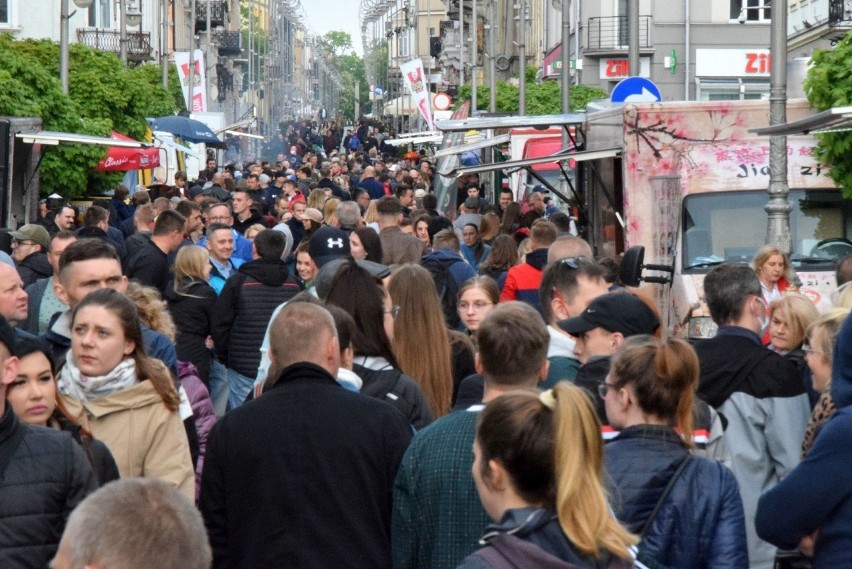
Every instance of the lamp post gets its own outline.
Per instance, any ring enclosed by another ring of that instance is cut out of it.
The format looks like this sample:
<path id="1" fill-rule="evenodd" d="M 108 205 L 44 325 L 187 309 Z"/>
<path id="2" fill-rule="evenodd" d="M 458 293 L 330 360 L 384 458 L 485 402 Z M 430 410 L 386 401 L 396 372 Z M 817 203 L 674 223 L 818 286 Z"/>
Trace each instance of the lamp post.
<path id="1" fill-rule="evenodd" d="M 768 217 L 767 228 L 767 243 L 775 245 L 788 254 L 792 247 L 790 224 L 790 214 L 792 207 L 788 200 L 789 190 L 787 171 L 787 136 L 772 135 L 770 139 L 769 161 L 770 177 L 767 192 L 770 200 L 764 207 Z M 764 10 L 772 7 L 770 34 L 770 116 L 769 121 L 771 127 L 786 123 L 787 83 L 787 44 L 786 40 L 787 20 L 787 2 L 768 2 L 762 5 L 742 7 L 738 22 L 745 23 L 747 10 Z"/>
<path id="2" fill-rule="evenodd" d="M 69 68 L 69 21 L 76 11 L 69 14 L 69 0 L 61 0 L 60 15 L 60 77 L 63 93 L 67 94 L 69 90 L 68 82 Z M 82 9 L 86 9 L 92 4 L 93 0 L 74 0 L 75 6 Z"/>
<path id="3" fill-rule="evenodd" d="M 519 22 L 518 34 L 519 74 L 519 115 L 523 116 L 526 112 L 526 47 L 525 43 L 526 31 L 526 0 L 521 0 L 518 4 L 519 14 L 518 20 Z"/>
<path id="4" fill-rule="evenodd" d="M 162 0 L 160 8 L 160 25 L 161 29 L 160 36 L 160 53 L 161 61 L 162 83 L 163 87 L 168 89 L 168 49 L 169 45 L 168 38 L 169 23 L 168 14 L 168 10 L 169 0 Z"/>

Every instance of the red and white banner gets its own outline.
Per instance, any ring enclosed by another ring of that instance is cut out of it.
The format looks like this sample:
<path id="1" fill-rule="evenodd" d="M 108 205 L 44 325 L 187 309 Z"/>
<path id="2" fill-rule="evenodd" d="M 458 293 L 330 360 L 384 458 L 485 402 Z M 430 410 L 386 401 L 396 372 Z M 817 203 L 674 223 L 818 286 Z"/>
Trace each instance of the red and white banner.
<path id="1" fill-rule="evenodd" d="M 100 161 L 96 169 L 99 171 L 127 171 L 153 168 L 160 165 L 159 150 L 153 147 L 147 148 L 139 148 L 109 147 L 105 158 Z M 118 133 L 113 132 L 111 138 L 116 140 L 133 141 L 134 139 Z"/>
<path id="2" fill-rule="evenodd" d="M 430 131 L 434 129 L 433 119 L 431 105 L 431 97 L 428 90 L 425 78 L 423 65 L 421 59 L 417 58 L 400 65 L 400 69 L 412 98 L 412 102 L 414 103 L 425 120 Z"/>
<path id="3" fill-rule="evenodd" d="M 190 112 L 207 112 L 207 96 L 205 87 L 206 81 L 205 75 L 204 54 L 201 50 L 197 49 L 194 53 L 193 64 L 193 81 L 194 85 L 192 99 L 192 104 L 189 103 L 189 51 L 178 51 L 174 52 L 174 58 L 183 92 L 185 101 Z"/>

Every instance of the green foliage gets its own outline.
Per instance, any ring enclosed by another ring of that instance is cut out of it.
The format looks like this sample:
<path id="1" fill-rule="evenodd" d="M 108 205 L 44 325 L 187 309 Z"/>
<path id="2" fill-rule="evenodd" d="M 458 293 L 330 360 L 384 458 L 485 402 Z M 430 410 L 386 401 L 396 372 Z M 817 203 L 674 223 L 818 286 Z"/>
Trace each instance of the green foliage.
<path id="1" fill-rule="evenodd" d="M 812 63 L 804 83 L 804 88 L 811 106 L 821 111 L 834 107 L 847 106 L 852 100 L 852 77 L 849 62 L 852 58 L 852 35 L 846 34 L 832 50 L 815 50 L 812 56 Z M 818 145 L 815 150 L 815 157 L 820 161 L 831 166 L 829 175 L 837 185 L 841 186 L 845 197 L 852 198 L 852 131 L 817 134 Z"/>
<path id="2" fill-rule="evenodd" d="M 59 78 L 59 51 L 57 45 L 45 40 L 16 41 L 6 34 L 0 37 L 0 116 L 39 117 L 45 130 L 59 131 L 106 136 L 113 130 L 141 140 L 148 129 L 144 118 L 174 113 L 176 109 L 173 93 L 165 91 L 160 83 L 160 67 L 144 66 L 131 70 L 125 69 L 116 55 L 88 48 L 79 44 L 71 45 L 69 68 L 69 95 L 62 94 Z M 94 172 L 97 162 L 105 156 L 106 147 L 63 144 L 53 147 L 42 147 L 43 155 L 40 176 L 42 194 L 55 192 L 69 198 L 110 188 L 116 184 L 122 175 Z M 177 85 L 177 74 L 172 72 L 172 84 Z"/>
<path id="3" fill-rule="evenodd" d="M 329 31 L 320 40 L 320 47 L 331 55 L 329 62 L 330 66 L 340 75 L 343 85 L 338 97 L 339 105 L 338 110 L 342 117 L 351 121 L 356 120 L 355 111 L 355 86 L 357 82 L 359 89 L 359 101 L 361 114 L 369 113 L 371 105 L 369 84 L 367 80 L 365 63 L 364 59 L 358 56 L 352 49 L 351 35 L 347 32 L 341 31 Z"/>
<path id="4" fill-rule="evenodd" d="M 527 71 L 526 98 L 526 115 L 561 114 L 561 85 L 559 81 L 544 81 L 540 83 L 535 82 L 536 67 L 528 67 Z M 570 89 L 570 100 L 571 112 L 583 111 L 590 101 L 607 97 L 606 92 L 599 88 L 580 85 L 572 85 Z M 497 82 L 496 112 L 517 112 L 519 108 L 519 89 L 515 85 L 505 82 Z M 488 86 L 478 86 L 477 93 L 477 109 L 482 110 L 489 110 L 490 90 Z M 471 84 L 466 84 L 460 87 L 457 106 L 471 97 Z"/>

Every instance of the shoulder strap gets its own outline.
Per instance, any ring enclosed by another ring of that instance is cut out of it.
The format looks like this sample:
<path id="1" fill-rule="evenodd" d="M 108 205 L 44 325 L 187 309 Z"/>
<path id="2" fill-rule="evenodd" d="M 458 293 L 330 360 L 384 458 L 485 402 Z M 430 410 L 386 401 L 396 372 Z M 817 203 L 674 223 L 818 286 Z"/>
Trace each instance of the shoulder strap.
<path id="1" fill-rule="evenodd" d="M 642 528 L 640 534 L 640 538 L 644 539 L 660 509 L 666 501 L 672 490 L 674 485 L 687 465 L 691 458 L 691 454 L 687 454 L 682 460 L 664 490 L 660 498 Z"/>
<path id="2" fill-rule="evenodd" d="M 6 469 L 12 458 L 17 448 L 21 442 L 24 436 L 25 426 L 17 422 L 15 430 L 7 441 L 0 445 L 0 480 L 2 480 Z"/>

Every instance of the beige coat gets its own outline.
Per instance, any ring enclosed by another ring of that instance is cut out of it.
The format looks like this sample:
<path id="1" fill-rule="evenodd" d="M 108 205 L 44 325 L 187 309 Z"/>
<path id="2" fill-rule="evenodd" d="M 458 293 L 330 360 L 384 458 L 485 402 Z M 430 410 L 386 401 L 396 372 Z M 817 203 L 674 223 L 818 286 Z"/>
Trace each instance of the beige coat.
<path id="1" fill-rule="evenodd" d="M 106 445 L 112 453 L 122 477 L 140 477 L 155 478 L 173 483 L 190 501 L 195 499 L 194 472 L 186 432 L 177 411 L 173 412 L 166 408 L 151 382 L 147 380 L 102 398 L 84 403 L 62 396 L 63 402 L 72 416 L 78 417 L 80 424 Z"/>

